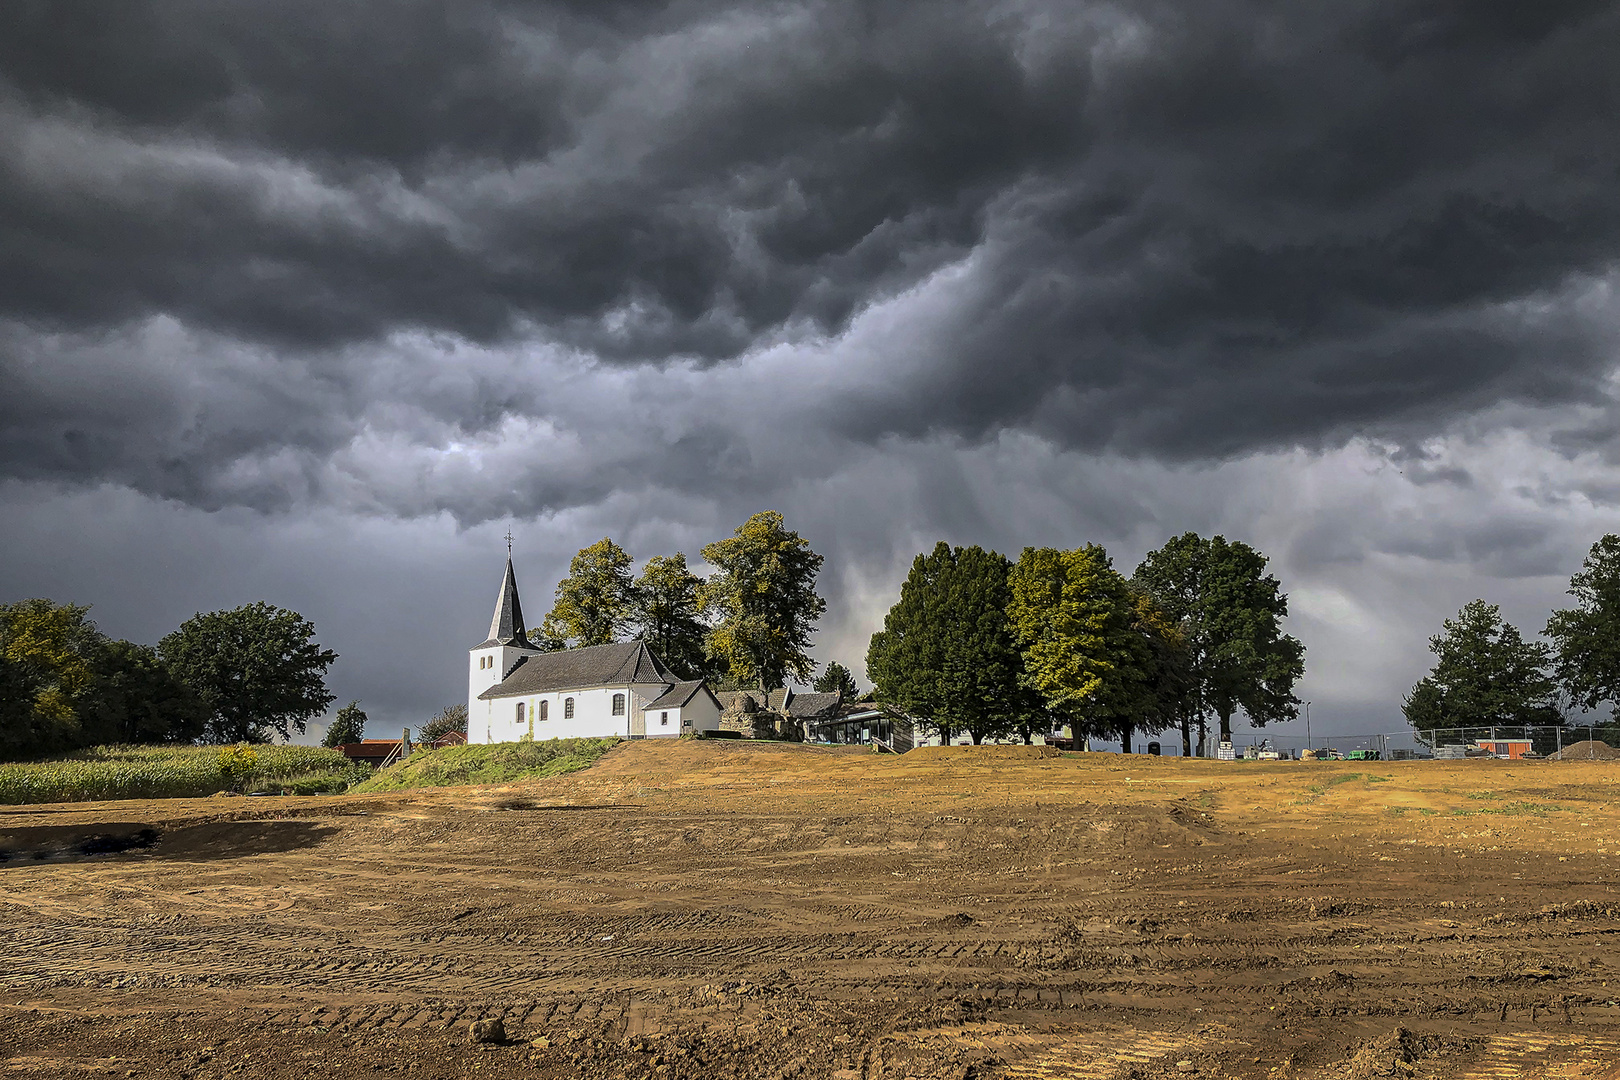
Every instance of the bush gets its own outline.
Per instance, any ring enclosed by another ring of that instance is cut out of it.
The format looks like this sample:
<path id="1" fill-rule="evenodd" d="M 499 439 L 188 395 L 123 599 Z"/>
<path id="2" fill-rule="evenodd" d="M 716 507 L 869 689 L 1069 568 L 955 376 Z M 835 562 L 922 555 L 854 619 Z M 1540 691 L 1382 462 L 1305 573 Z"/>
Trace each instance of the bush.
<path id="1" fill-rule="evenodd" d="M 375 774 L 351 790 L 362 793 L 404 790 L 409 788 L 509 783 L 518 780 L 559 775 L 589 767 L 620 740 L 616 738 L 580 738 L 479 745 L 464 745 L 414 753 L 408 759 Z"/>
<path id="2" fill-rule="evenodd" d="M 255 747 L 104 746 L 91 748 L 60 759 L 33 763 L 0 764 L 0 804 L 129 799 L 203 797 L 229 787 L 245 791 L 277 791 L 290 787 L 324 791 L 341 790 L 371 774 L 369 769 L 352 763 L 339 752 L 315 747 L 266 745 Z"/>

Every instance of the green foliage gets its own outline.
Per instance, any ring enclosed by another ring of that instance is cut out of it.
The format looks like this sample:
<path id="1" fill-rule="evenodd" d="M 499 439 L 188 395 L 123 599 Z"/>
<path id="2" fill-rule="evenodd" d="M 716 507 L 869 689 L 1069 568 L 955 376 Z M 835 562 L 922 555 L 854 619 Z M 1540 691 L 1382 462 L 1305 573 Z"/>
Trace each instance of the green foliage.
<path id="1" fill-rule="evenodd" d="M 1023 651 L 1024 682 L 1053 713 L 1065 719 L 1076 736 L 1118 737 L 1128 746 L 1135 730 L 1162 727 L 1160 694 L 1172 631 L 1149 604 L 1113 568 L 1105 550 L 1097 544 L 1069 551 L 1026 548 L 1011 573 L 1008 611 L 1015 638 Z M 1163 650 L 1155 644 L 1156 637 L 1165 639 Z"/>
<path id="2" fill-rule="evenodd" d="M 377 773 L 351 790 L 358 793 L 393 791 L 427 787 L 509 783 L 520 780 L 564 774 L 588 767 L 620 740 L 614 738 L 562 739 L 458 746 L 414 753 L 406 760 Z"/>
<path id="3" fill-rule="evenodd" d="M 1552 702 L 1557 688 L 1546 670 L 1550 662 L 1549 648 L 1538 642 L 1525 642 L 1517 629 L 1502 619 L 1498 607 L 1476 599 L 1443 624 L 1443 632 L 1430 639 L 1430 648 L 1437 658 L 1434 669 L 1415 686 L 1402 705 L 1408 723 L 1421 730 L 1469 726 L 1557 724 L 1562 720 Z"/>
<path id="4" fill-rule="evenodd" d="M 935 730 L 945 743 L 964 730 L 977 742 L 1010 731 L 1033 705 L 1020 683 L 1021 660 L 1008 617 L 1008 560 L 1000 554 L 977 547 L 955 548 L 941 541 L 931 553 L 917 555 L 899 598 L 885 618 L 884 629 L 873 635 L 867 655 L 867 672 L 875 685 L 877 699 L 895 706 Z"/>
<path id="5" fill-rule="evenodd" d="M 368 718 L 365 712 L 359 708 L 359 702 L 355 699 L 338 711 L 323 740 L 323 746 L 331 748 L 346 744 L 362 742 L 364 735 L 364 731 Z"/>
<path id="6" fill-rule="evenodd" d="M 839 693 L 845 702 L 857 700 L 859 690 L 852 673 L 840 663 L 833 661 L 828 664 L 822 675 L 818 677 L 814 685 L 815 691 L 823 693 Z"/>
<path id="7" fill-rule="evenodd" d="M 1240 707 L 1256 727 L 1297 716 L 1299 702 L 1292 689 L 1304 671 L 1304 645 L 1280 630 L 1287 613 L 1287 599 L 1275 577 L 1265 574 L 1266 557 L 1246 544 L 1218 536 L 1208 539 L 1188 532 L 1150 553 L 1135 572 L 1134 581 L 1150 594 L 1168 622 L 1178 630 L 1185 653 L 1185 688 L 1173 712 L 1200 721 L 1211 714 L 1219 718 L 1222 739 L 1231 739 L 1231 717 Z"/>
<path id="8" fill-rule="evenodd" d="M 576 646 L 591 646 L 609 644 L 621 639 L 633 622 L 635 589 L 629 570 L 632 561 L 629 555 L 608 537 L 578 551 L 571 561 L 569 575 L 556 586 L 555 605 L 544 621 L 541 633 L 546 640 Z"/>
<path id="9" fill-rule="evenodd" d="M 299 746 L 219 747 L 148 747 L 106 746 L 83 750 L 60 759 L 20 764 L 0 764 L 0 804 L 85 801 L 89 800 L 205 797 L 230 786 L 246 791 L 280 791 L 289 787 L 301 793 L 339 791 L 371 774 L 369 767 L 353 764 L 334 750 Z"/>
<path id="10" fill-rule="evenodd" d="M 0 693 L 0 754 L 9 757 L 29 756 L 79 745 L 83 736 L 85 714 L 94 703 L 96 671 L 106 640 L 86 617 L 89 608 L 70 604 L 57 605 L 46 599 L 31 599 L 0 606 Z"/>
<path id="11" fill-rule="evenodd" d="M 774 510 L 756 514 L 736 529 L 733 537 L 705 546 L 701 557 L 718 571 L 699 589 L 703 611 L 718 620 L 706 637 L 706 653 L 726 665 L 730 677 L 743 684 L 756 682 L 766 689 L 782 686 L 788 674 L 807 682 L 815 669 L 807 651 L 817 621 L 825 610 L 825 602 L 814 590 L 822 560 L 797 533 L 785 528 L 783 516 Z"/>
<path id="12" fill-rule="evenodd" d="M 709 674 L 703 643 L 709 629 L 701 617 L 700 589 L 703 581 L 689 571 L 684 553 L 671 556 L 655 556 L 649 559 L 634 586 L 634 621 L 639 625 L 641 639 L 676 674 L 684 679 L 700 678 Z"/>
<path id="13" fill-rule="evenodd" d="M 106 642 L 98 666 L 99 681 L 92 738 L 123 744 L 190 743 L 202 737 L 208 720 L 208 711 L 197 693 L 175 676 L 152 647 L 116 640 Z"/>
<path id="14" fill-rule="evenodd" d="M 418 736 L 419 742 L 430 743 L 452 732 L 459 732 L 463 734 L 467 733 L 467 706 L 459 703 L 446 706 L 420 729 Z"/>
<path id="15" fill-rule="evenodd" d="M 1554 610 L 1547 624 L 1546 635 L 1553 643 L 1556 659 L 1556 676 L 1574 701 L 1586 712 L 1605 702 L 1620 706 L 1620 536 L 1608 534 L 1592 545 L 1580 571 L 1572 577 L 1568 593 L 1577 599 L 1572 609 Z"/>
<path id="16" fill-rule="evenodd" d="M 324 674 L 338 655 L 313 641 L 315 626 L 298 614 L 261 602 L 236 609 L 196 615 L 159 642 L 159 654 L 178 678 L 194 690 L 209 711 L 207 736 L 223 742 L 267 742 L 273 735 L 286 739 L 305 729 L 308 720 L 321 714 L 335 700 L 325 687 Z"/>

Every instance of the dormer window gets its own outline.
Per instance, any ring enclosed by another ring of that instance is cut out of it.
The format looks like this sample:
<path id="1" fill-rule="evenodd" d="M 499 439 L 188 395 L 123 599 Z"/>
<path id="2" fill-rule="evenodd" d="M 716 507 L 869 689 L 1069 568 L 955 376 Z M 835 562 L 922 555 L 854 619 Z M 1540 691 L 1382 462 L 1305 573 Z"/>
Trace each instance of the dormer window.
<path id="1" fill-rule="evenodd" d="M 623 716 L 625 713 L 625 695 L 621 693 L 613 694 L 612 701 L 612 716 Z"/>
<path id="2" fill-rule="evenodd" d="M 574 718 L 575 712 L 575 701 L 573 697 L 569 697 L 564 699 L 564 719 L 570 719 Z"/>

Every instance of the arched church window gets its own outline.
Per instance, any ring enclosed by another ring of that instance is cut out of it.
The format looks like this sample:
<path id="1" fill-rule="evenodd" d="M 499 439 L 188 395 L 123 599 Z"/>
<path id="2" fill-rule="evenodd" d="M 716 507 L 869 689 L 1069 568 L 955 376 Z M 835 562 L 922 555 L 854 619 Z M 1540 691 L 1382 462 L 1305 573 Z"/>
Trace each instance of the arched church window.
<path id="1" fill-rule="evenodd" d="M 625 695 L 621 693 L 619 694 L 614 694 L 612 700 L 612 716 L 621 716 L 625 714 Z"/>
<path id="2" fill-rule="evenodd" d="M 564 719 L 572 719 L 574 716 L 574 698 L 569 697 L 564 699 Z"/>
<path id="3" fill-rule="evenodd" d="M 543 722 L 547 721 L 549 717 L 549 701 L 542 700 L 539 704 L 539 720 Z"/>
<path id="4" fill-rule="evenodd" d="M 522 725 L 525 721 L 525 709 L 526 703 L 522 702 L 516 703 L 515 719 L 517 724 Z"/>

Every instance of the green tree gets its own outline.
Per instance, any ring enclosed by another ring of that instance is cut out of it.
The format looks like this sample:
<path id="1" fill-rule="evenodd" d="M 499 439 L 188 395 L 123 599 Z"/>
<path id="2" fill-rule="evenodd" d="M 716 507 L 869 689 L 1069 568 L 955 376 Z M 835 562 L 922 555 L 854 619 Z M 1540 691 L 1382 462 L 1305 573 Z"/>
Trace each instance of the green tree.
<path id="1" fill-rule="evenodd" d="M 554 607 L 544 620 L 540 635 L 551 642 L 587 646 L 609 644 L 621 639 L 631 627 L 634 616 L 635 587 L 630 573 L 631 557 L 610 538 L 604 538 L 578 552 L 570 562 L 569 576 L 557 584 Z"/>
<path id="2" fill-rule="evenodd" d="M 1021 660 L 1008 619 L 1008 561 L 1003 555 L 977 547 L 954 548 L 941 540 L 932 552 L 918 555 L 900 591 L 900 598 L 885 617 L 884 628 L 871 638 L 866 669 L 876 688 L 876 697 L 916 718 L 949 743 L 958 733 L 967 732 L 975 743 L 1009 732 L 1030 706 L 1020 682 Z"/>
<path id="3" fill-rule="evenodd" d="M 801 681 L 809 681 L 815 667 L 807 652 L 816 622 L 825 611 L 825 602 L 814 589 L 823 560 L 798 533 L 786 528 L 781 513 L 768 511 L 755 514 L 736 530 L 733 537 L 704 546 L 701 557 L 717 570 L 699 589 L 703 610 L 715 619 L 705 641 L 707 655 L 724 663 L 730 677 L 741 684 L 756 683 L 765 690 L 782 686 L 788 674 Z"/>
<path id="4" fill-rule="evenodd" d="M 134 744 L 189 743 L 202 737 L 210 714 L 198 694 L 172 672 L 153 647 L 119 640 L 107 641 L 98 664 L 98 686 L 92 733 L 86 741 Z"/>
<path id="5" fill-rule="evenodd" d="M 834 661 L 829 663 L 824 671 L 815 681 L 814 688 L 819 693 L 839 693 L 843 701 L 854 701 L 858 697 L 859 691 L 852 673 L 840 663 Z"/>
<path id="6" fill-rule="evenodd" d="M 1561 720 L 1554 704 L 1556 685 L 1546 671 L 1551 659 L 1548 648 L 1539 642 L 1526 642 L 1516 628 L 1502 619 L 1498 606 L 1476 599 L 1443 624 L 1443 632 L 1430 639 L 1430 648 L 1437 658 L 1433 670 L 1408 693 L 1402 709 L 1410 725 L 1423 730 L 1470 726 L 1508 726 L 1558 724 Z"/>
<path id="7" fill-rule="evenodd" d="M 87 617 L 88 607 L 69 604 L 59 605 L 45 599 L 30 599 L 0 606 L 0 659 L 5 665 L 0 681 L 0 753 L 6 757 L 27 757 L 82 745 L 98 702 L 98 668 L 105 655 L 107 640 Z"/>
<path id="8" fill-rule="evenodd" d="M 1255 726 L 1296 717 L 1299 703 L 1292 690 L 1304 670 L 1304 645 L 1281 630 L 1287 613 L 1287 598 L 1275 577 L 1265 574 L 1266 557 L 1245 543 L 1187 533 L 1149 554 L 1136 570 L 1135 581 L 1150 594 L 1165 617 L 1179 631 L 1186 658 L 1185 694 L 1174 710 L 1188 724 L 1217 716 L 1222 740 L 1231 740 L 1231 717 L 1240 707 Z M 1183 726 L 1184 748 L 1190 740 L 1189 727 Z"/>
<path id="9" fill-rule="evenodd" d="M 323 745 L 329 748 L 351 743 L 357 743 L 363 741 L 365 725 L 368 719 L 367 715 L 359 706 L 359 702 L 355 699 L 338 711 L 323 740 Z"/>
<path id="10" fill-rule="evenodd" d="M 1609 533 L 1592 545 L 1580 571 L 1572 577 L 1568 593 L 1577 599 L 1574 608 L 1553 611 L 1545 632 L 1553 644 L 1556 676 L 1569 695 L 1583 712 L 1598 708 L 1604 702 L 1620 705 L 1620 536 Z"/>
<path id="11" fill-rule="evenodd" d="M 1114 570 L 1104 548 L 1094 545 L 1069 551 L 1026 547 L 1010 576 L 1011 601 L 1007 609 L 1015 637 L 1023 651 L 1024 681 L 1052 714 L 1068 723 L 1075 736 L 1119 738 L 1128 751 L 1136 730 L 1152 726 L 1160 715 L 1158 658 L 1137 597 L 1126 580 Z"/>
<path id="12" fill-rule="evenodd" d="M 323 713 L 335 698 L 326 689 L 324 675 L 338 655 L 314 642 L 315 626 L 299 614 L 261 602 L 227 611 L 197 614 L 159 642 L 158 653 L 174 674 L 197 693 L 209 712 L 206 736 L 221 743 L 268 742 L 273 735 L 286 739 L 305 729 L 308 720 Z"/>
<path id="13" fill-rule="evenodd" d="M 460 703 L 446 706 L 419 729 L 418 738 L 420 742 L 433 742 L 452 732 L 467 733 L 467 706 Z"/>
<path id="14" fill-rule="evenodd" d="M 633 588 L 633 619 L 639 626 L 641 639 L 676 674 L 688 679 L 703 677 L 708 674 L 704 644 L 709 627 L 702 621 L 700 591 L 703 581 L 689 570 L 683 552 L 670 556 L 654 556 L 648 560 Z"/>

